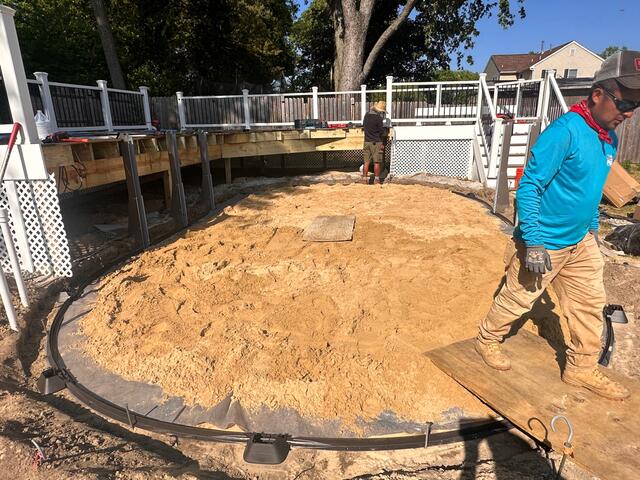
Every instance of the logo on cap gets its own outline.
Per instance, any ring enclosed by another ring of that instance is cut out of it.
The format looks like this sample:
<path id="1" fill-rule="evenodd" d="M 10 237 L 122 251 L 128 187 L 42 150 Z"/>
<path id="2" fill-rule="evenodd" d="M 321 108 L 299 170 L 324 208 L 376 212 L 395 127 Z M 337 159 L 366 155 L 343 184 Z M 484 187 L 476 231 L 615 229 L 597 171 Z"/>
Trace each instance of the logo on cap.
<path id="1" fill-rule="evenodd" d="M 640 71 L 640 56 L 639 58 L 635 58 L 635 69 L 638 71 Z"/>

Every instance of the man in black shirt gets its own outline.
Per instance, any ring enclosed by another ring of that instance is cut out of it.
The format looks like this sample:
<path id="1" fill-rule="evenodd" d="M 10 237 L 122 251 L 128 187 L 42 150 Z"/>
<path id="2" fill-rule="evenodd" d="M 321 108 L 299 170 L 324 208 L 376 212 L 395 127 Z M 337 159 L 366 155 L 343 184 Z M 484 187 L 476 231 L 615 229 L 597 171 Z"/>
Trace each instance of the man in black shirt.
<path id="1" fill-rule="evenodd" d="M 386 104 L 383 100 L 375 103 L 369 112 L 365 114 L 363 121 L 364 137 L 363 156 L 364 160 L 363 173 L 364 184 L 369 182 L 369 166 L 372 160 L 374 164 L 374 184 L 380 184 L 380 175 L 382 168 L 384 145 L 384 138 L 386 130 L 383 124 L 383 117 L 385 113 Z"/>

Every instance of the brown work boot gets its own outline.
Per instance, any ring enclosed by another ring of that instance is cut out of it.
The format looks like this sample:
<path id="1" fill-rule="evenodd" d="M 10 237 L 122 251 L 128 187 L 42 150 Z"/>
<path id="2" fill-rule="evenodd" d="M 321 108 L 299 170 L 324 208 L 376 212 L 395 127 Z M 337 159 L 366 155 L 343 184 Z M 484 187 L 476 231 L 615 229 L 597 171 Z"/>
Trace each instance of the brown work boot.
<path id="1" fill-rule="evenodd" d="M 592 369 L 586 368 L 579 368 L 567 366 L 562 375 L 562 380 L 566 383 L 573 386 L 580 386 L 585 388 L 600 396 L 610 399 L 617 400 L 623 400 L 629 397 L 630 393 L 628 389 L 619 383 L 611 379 L 597 366 Z"/>
<path id="2" fill-rule="evenodd" d="M 492 342 L 484 343 L 477 339 L 475 340 L 475 349 L 487 365 L 495 369 L 503 371 L 509 370 L 511 367 L 511 362 L 508 356 L 502 351 L 502 345 L 498 342 Z"/>

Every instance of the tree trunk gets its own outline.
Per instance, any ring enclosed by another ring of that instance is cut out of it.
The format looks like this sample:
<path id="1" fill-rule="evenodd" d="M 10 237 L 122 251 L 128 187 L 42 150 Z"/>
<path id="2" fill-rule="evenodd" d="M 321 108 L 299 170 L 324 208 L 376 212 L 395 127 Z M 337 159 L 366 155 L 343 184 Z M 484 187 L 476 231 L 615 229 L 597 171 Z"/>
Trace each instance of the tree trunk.
<path id="1" fill-rule="evenodd" d="M 104 5 L 103 0 L 90 0 L 95 15 L 103 49 L 113 88 L 121 89 L 125 89 L 126 87 L 115 44 L 111 28 L 108 21 Z"/>
<path id="2" fill-rule="evenodd" d="M 333 80 L 334 88 L 339 91 L 350 90 L 358 90 L 368 76 L 375 61 L 386 43 L 405 21 L 415 6 L 416 0 L 408 0 L 399 16 L 390 24 L 377 41 L 369 54 L 365 57 L 364 47 L 373 8 L 374 0 L 360 0 L 358 9 L 355 0 L 334 0 L 332 7 L 332 17 L 335 33 L 335 56 L 333 68 Z"/>
<path id="3" fill-rule="evenodd" d="M 360 0 L 360 9 L 356 9 L 356 0 L 337 0 L 333 13 L 333 21 L 335 32 L 335 46 L 336 50 L 334 64 L 334 87 L 339 91 L 359 89 L 359 81 L 364 59 L 364 47 L 373 5 L 373 0 Z"/>

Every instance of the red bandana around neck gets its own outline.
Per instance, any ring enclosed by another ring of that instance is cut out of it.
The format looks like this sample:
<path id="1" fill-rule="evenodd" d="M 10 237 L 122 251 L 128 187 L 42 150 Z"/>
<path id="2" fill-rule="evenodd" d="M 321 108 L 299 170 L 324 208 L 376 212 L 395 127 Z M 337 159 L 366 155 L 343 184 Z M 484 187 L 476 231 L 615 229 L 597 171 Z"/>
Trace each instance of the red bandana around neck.
<path id="1" fill-rule="evenodd" d="M 609 132 L 602 128 L 593 118 L 592 114 L 588 108 L 586 100 L 583 100 L 579 103 L 575 104 L 570 108 L 569 112 L 574 112 L 580 115 L 591 128 L 595 130 L 598 134 L 599 139 L 603 140 L 609 144 L 613 144 L 613 140 L 609 134 Z"/>

